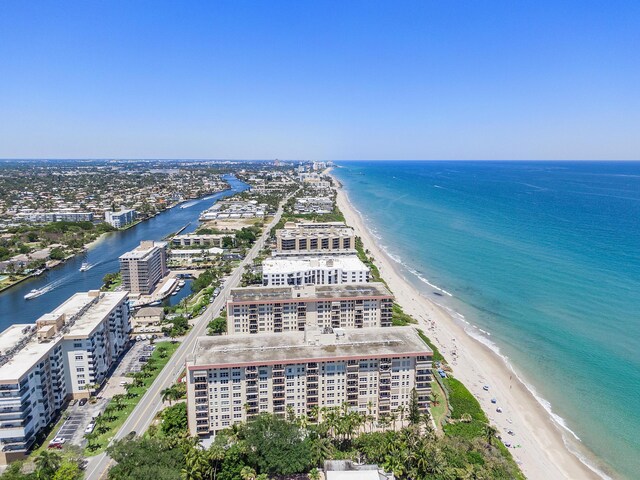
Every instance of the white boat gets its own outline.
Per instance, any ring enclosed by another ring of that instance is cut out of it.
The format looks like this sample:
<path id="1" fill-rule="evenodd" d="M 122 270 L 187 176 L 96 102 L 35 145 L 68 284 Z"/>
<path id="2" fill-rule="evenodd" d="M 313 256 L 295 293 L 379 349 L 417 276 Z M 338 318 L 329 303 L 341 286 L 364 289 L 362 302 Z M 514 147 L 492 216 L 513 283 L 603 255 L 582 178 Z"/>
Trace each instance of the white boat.
<path id="1" fill-rule="evenodd" d="M 174 296 L 178 294 L 178 293 L 179 292 L 175 291 L 170 294 L 173 296 Z"/>
<path id="2" fill-rule="evenodd" d="M 178 283 L 178 286 L 181 287 L 185 286 L 186 282 L 184 280 L 180 280 Z"/>
<path id="3" fill-rule="evenodd" d="M 32 289 L 30 292 L 25 295 L 24 294 L 24 299 L 28 299 L 27 300 L 35 298 L 43 294 L 44 293 L 42 290 L 36 289 Z"/>
<path id="4" fill-rule="evenodd" d="M 149 303 L 149 306 L 156 306 L 161 304 L 161 301 L 157 300 L 159 301 L 156 301 Z"/>
<path id="5" fill-rule="evenodd" d="M 83 272 L 88 270 L 94 266 L 87 262 L 83 262 L 79 270 L 81 272 Z"/>

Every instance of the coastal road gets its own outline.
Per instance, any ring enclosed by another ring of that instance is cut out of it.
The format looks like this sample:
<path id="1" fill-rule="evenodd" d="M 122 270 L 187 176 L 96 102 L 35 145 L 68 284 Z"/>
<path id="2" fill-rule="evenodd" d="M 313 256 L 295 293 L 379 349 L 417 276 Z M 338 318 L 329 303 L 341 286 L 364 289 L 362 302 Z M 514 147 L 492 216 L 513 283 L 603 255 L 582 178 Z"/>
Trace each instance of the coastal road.
<path id="1" fill-rule="evenodd" d="M 164 389 L 174 384 L 183 370 L 187 355 L 193 351 L 198 337 L 205 334 L 208 323 L 213 319 L 217 317 L 224 306 L 228 290 L 238 285 L 246 264 L 250 264 L 264 245 L 272 229 L 279 221 L 283 212 L 283 206 L 290 197 L 289 195 L 281 204 L 276 214 L 272 220 L 265 228 L 261 236 L 255 243 L 246 256 L 222 285 L 221 292 L 201 316 L 196 318 L 193 328 L 186 336 L 168 363 L 163 369 L 122 426 L 113 438 L 112 442 L 123 438 L 132 432 L 139 434 L 146 431 L 163 405 L 160 392 Z M 105 476 L 112 460 L 105 452 L 89 459 L 84 477 L 88 480 L 99 480 Z"/>

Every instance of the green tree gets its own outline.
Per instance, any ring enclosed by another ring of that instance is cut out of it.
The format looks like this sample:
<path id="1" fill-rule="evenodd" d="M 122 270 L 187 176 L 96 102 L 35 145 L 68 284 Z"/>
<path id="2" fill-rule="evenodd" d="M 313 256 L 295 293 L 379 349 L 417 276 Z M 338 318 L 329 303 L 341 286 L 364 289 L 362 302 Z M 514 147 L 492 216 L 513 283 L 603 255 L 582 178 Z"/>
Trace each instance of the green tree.
<path id="1" fill-rule="evenodd" d="M 185 464 L 184 451 L 179 448 L 175 448 L 171 439 L 155 438 L 136 438 L 117 441 L 107 449 L 108 454 L 117 463 L 109 471 L 108 476 L 109 480 L 180 480 L 181 471 Z"/>
<path id="2" fill-rule="evenodd" d="M 220 316 L 208 323 L 208 331 L 209 335 L 219 335 L 227 332 L 227 322 L 225 318 Z"/>
<path id="3" fill-rule="evenodd" d="M 418 400 L 418 395 L 415 387 L 411 392 L 409 407 L 409 420 L 410 424 L 415 425 L 419 424 L 421 418 Z"/>
<path id="4" fill-rule="evenodd" d="M 82 472 L 77 462 L 66 460 L 65 459 L 60 466 L 53 477 L 53 480 L 80 480 L 83 476 Z"/>
<path id="5" fill-rule="evenodd" d="M 312 458 L 311 451 L 311 439 L 295 424 L 277 416 L 266 414 L 261 414 L 244 426 L 244 436 L 247 447 L 249 464 L 257 467 L 259 471 L 274 475 L 288 475 L 305 472 L 311 467 Z"/>
<path id="6" fill-rule="evenodd" d="M 240 473 L 240 477 L 244 480 L 255 480 L 256 478 L 256 471 L 252 468 L 248 466 L 244 466 L 246 467 L 243 467 Z"/>
<path id="7" fill-rule="evenodd" d="M 63 260 L 66 256 L 64 252 L 61 247 L 54 247 L 50 252 L 49 257 L 53 260 Z"/>
<path id="8" fill-rule="evenodd" d="M 187 417 L 187 408 L 186 403 L 182 402 L 167 408 L 162 411 L 162 418 L 161 431 L 167 436 L 179 436 L 186 435 L 188 426 Z"/>
<path id="9" fill-rule="evenodd" d="M 44 450 L 36 458 L 34 462 L 36 467 L 36 477 L 40 480 L 47 480 L 51 478 L 60 467 L 62 459 L 60 455 L 54 452 Z"/>

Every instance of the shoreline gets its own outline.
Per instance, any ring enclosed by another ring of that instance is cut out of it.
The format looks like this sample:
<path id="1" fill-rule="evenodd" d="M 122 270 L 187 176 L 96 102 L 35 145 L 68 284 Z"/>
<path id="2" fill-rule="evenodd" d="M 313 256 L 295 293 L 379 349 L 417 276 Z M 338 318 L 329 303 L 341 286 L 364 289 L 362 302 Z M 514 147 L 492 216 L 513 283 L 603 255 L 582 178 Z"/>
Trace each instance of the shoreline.
<path id="1" fill-rule="evenodd" d="M 607 478 L 603 472 L 597 471 L 580 458 L 583 454 L 571 451 L 564 438 L 570 431 L 563 432 L 551 415 L 506 361 L 488 346 L 468 333 L 463 325 L 441 307 L 426 297 L 405 276 L 398 265 L 378 244 L 359 213 L 350 202 L 343 186 L 336 177 L 330 174 L 338 186 L 336 201 L 345 218 L 346 223 L 354 228 L 392 292 L 403 309 L 418 321 L 418 325 L 448 359 L 454 370 L 454 374 L 478 400 L 490 420 L 498 429 L 501 436 L 523 447 L 510 449 L 511 454 L 526 476 L 533 479 L 592 479 Z M 504 413 L 497 413 L 491 397 L 496 397 Z M 507 430 L 513 430 L 516 435 L 508 438 Z M 490 391 L 482 390 L 484 384 L 490 384 Z M 452 351 L 457 353 L 454 358 Z"/>

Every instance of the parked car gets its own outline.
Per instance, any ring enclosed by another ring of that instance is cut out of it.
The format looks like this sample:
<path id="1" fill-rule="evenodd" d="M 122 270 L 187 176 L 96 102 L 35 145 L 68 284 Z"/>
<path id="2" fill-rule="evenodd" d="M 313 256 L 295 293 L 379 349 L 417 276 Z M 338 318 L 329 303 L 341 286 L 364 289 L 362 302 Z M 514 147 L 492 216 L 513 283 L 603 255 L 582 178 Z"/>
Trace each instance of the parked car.
<path id="1" fill-rule="evenodd" d="M 94 422 L 90 422 L 85 429 L 85 434 L 91 434 L 93 431 L 95 427 L 95 423 Z"/>
<path id="2" fill-rule="evenodd" d="M 79 400 L 79 406 L 83 406 L 87 403 L 88 399 L 87 398 L 83 398 Z"/>
<path id="3" fill-rule="evenodd" d="M 48 448 L 55 449 L 62 449 L 65 443 L 66 443 L 66 439 L 62 437 L 56 437 L 50 441 L 48 447 Z"/>

